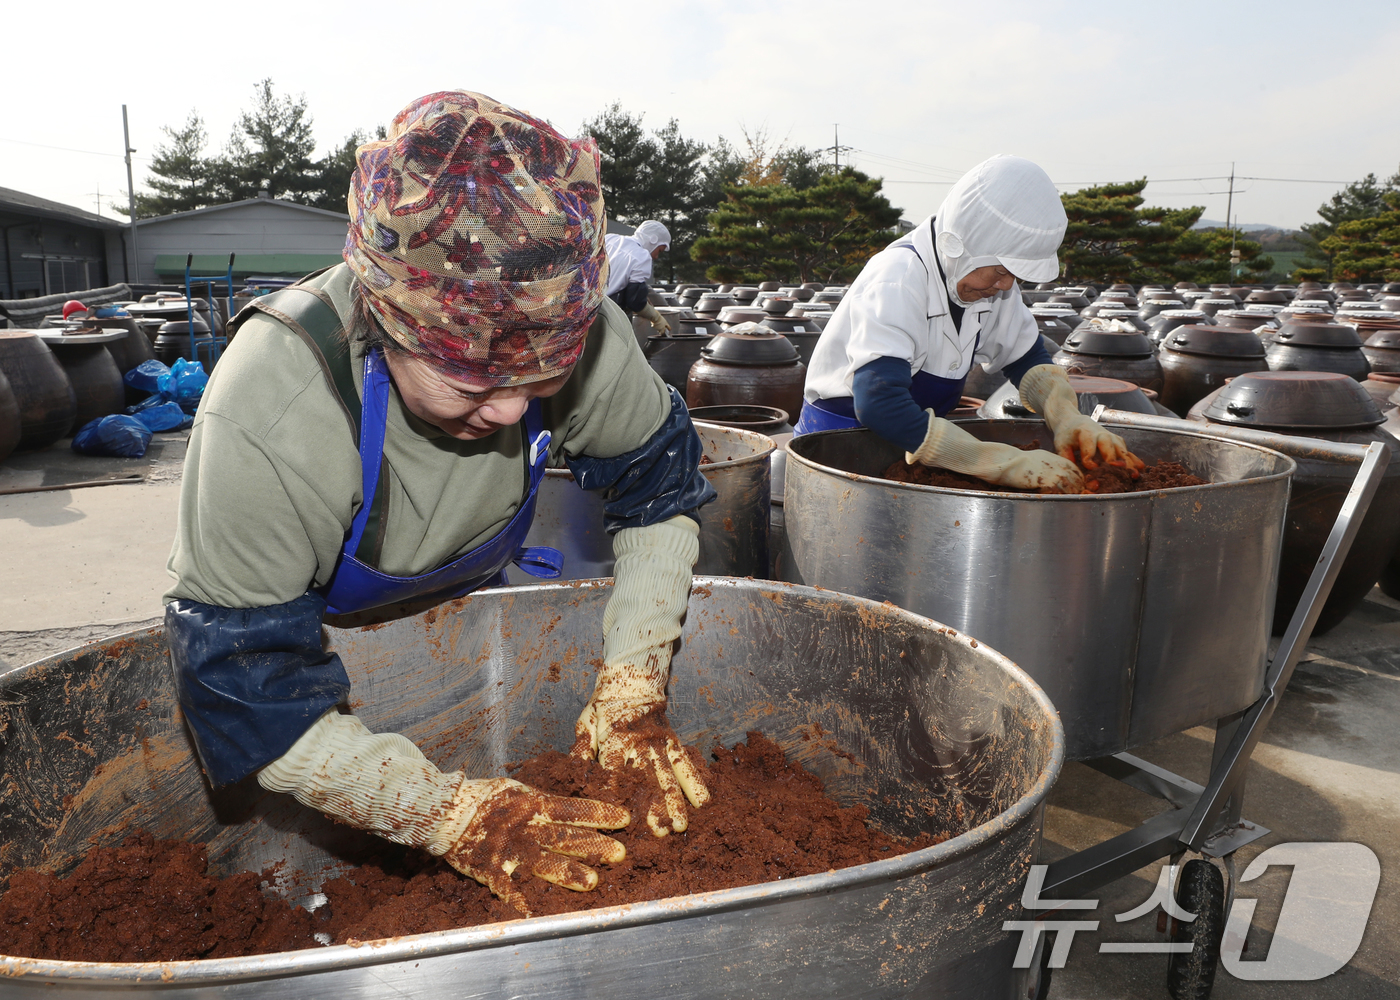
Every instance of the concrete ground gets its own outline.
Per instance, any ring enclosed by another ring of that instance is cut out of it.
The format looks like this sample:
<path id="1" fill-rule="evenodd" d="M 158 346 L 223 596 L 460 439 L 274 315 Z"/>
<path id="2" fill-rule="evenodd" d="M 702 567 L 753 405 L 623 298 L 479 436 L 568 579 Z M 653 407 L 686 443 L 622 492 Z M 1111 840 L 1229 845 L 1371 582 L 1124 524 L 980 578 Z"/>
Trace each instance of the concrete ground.
<path id="1" fill-rule="evenodd" d="M 1218 1000 L 1308 997 L 1400 1000 L 1400 836 L 1400 605 L 1375 591 L 1342 625 L 1312 642 L 1251 764 L 1243 816 L 1273 831 L 1237 853 L 1238 871 L 1268 846 L 1296 842 L 1356 842 L 1379 855 L 1382 879 L 1365 936 L 1353 960 L 1337 974 L 1316 982 L 1249 982 L 1219 970 L 1213 995 Z M 164 567 L 174 528 L 186 433 L 159 435 L 145 459 L 95 459 L 72 455 L 63 442 L 48 451 L 13 457 L 0 466 L 0 618 L 0 672 L 57 651 L 158 620 L 167 579 Z M 1155 913 L 1121 925 L 1113 917 L 1145 901 L 1158 881 L 1159 862 L 1092 893 L 1102 902 L 1098 911 L 1072 913 L 1075 919 L 1100 920 L 1099 930 L 1077 934 L 1065 967 L 1053 973 L 1049 996 L 1058 1000 L 1114 1000 L 1165 997 L 1165 956 L 1098 953 L 1101 942 L 1158 941 Z M 1044 851 L 1047 861 L 1100 842 L 1160 812 L 1166 805 L 1079 764 L 1069 764 L 1049 800 Z M 1290 868 L 1274 867 L 1239 888 L 1240 897 L 1259 898 L 1244 959 L 1263 960 L 1290 880 Z M 1213 732 L 1203 726 L 1138 749 L 1136 755 L 1198 782 L 1207 780 Z M 138 483 L 33 492 L 8 491 L 134 476 Z"/>

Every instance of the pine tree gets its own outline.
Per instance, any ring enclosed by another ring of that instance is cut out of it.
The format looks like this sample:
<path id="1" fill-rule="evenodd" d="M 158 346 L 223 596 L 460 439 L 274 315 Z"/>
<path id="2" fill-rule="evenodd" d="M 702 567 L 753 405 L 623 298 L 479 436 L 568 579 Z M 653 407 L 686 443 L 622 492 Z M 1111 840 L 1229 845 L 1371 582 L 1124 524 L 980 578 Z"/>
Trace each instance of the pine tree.
<path id="1" fill-rule="evenodd" d="M 1334 277 L 1333 251 L 1326 246 L 1327 241 L 1338 234 L 1339 226 L 1346 222 L 1377 217 L 1387 210 L 1385 196 L 1400 189 L 1400 170 L 1384 182 L 1379 181 L 1374 173 L 1369 173 L 1359 181 L 1349 183 L 1318 208 L 1317 213 L 1323 221 L 1302 225 L 1299 241 L 1309 253 L 1293 276 L 1296 280 L 1319 279 L 1326 280 Z"/>
<path id="2" fill-rule="evenodd" d="M 322 187 L 312 156 L 315 148 L 311 117 L 304 97 L 293 100 L 289 95 L 278 95 L 269 77 L 256 84 L 254 108 L 241 114 L 223 155 L 213 165 L 214 180 L 225 200 L 234 201 L 257 197 L 261 190 L 271 196 L 308 204 Z"/>
<path id="3" fill-rule="evenodd" d="M 1383 210 L 1375 215 L 1341 222 L 1336 227 L 1336 233 L 1323 241 L 1321 248 L 1330 255 L 1334 277 L 1355 282 L 1400 280 L 1400 191 L 1382 194 L 1381 203 Z"/>
<path id="4" fill-rule="evenodd" d="M 633 226 L 651 218 L 663 223 L 671 234 L 672 244 L 658 259 L 655 272 L 670 279 L 697 275 L 688 253 L 696 237 L 704 231 L 704 220 L 717 200 L 710 197 L 705 166 L 707 151 L 705 144 L 684 136 L 676 119 L 671 119 L 663 128 L 647 133 L 641 116 L 630 115 L 617 102 L 583 126 L 583 132 L 593 136 L 599 147 L 604 201 L 609 217 Z"/>
<path id="5" fill-rule="evenodd" d="M 1169 247 L 1188 226 L 1179 226 L 1180 217 L 1169 218 L 1166 209 L 1141 209 L 1144 202 L 1141 193 L 1147 183 L 1146 177 L 1136 181 L 1095 186 L 1061 195 L 1069 223 L 1060 252 L 1065 281 L 1082 280 L 1106 282 L 1123 281 L 1142 283 L 1157 266 L 1170 261 Z"/>
<path id="6" fill-rule="evenodd" d="M 370 136 L 362 130 L 356 130 L 326 156 L 314 164 L 317 178 L 317 190 L 312 193 L 307 203 L 315 207 L 342 213 L 347 212 L 347 199 L 353 174 L 357 166 L 356 153 L 359 147 L 370 141 Z M 381 124 L 376 130 L 374 137 L 381 140 L 386 139 L 387 131 Z"/>
<path id="7" fill-rule="evenodd" d="M 883 182 L 847 167 L 838 174 L 826 173 L 812 186 L 799 190 L 781 181 L 732 185 L 726 190 L 727 200 L 710 216 L 710 235 L 697 241 L 691 256 L 708 266 L 706 275 L 714 281 L 811 280 L 837 281 L 853 279 L 869 258 L 889 242 L 900 214 L 880 191 Z M 769 176 L 762 172 L 751 172 L 755 176 Z"/>
<path id="8" fill-rule="evenodd" d="M 177 130 L 165 125 L 162 129 L 168 141 L 157 147 L 146 183 L 156 193 L 152 194 L 138 193 L 135 198 L 135 210 L 138 220 L 202 208 L 220 200 L 211 188 L 208 162 L 203 154 L 207 141 L 205 127 L 197 112 L 192 110 L 183 126 Z"/>

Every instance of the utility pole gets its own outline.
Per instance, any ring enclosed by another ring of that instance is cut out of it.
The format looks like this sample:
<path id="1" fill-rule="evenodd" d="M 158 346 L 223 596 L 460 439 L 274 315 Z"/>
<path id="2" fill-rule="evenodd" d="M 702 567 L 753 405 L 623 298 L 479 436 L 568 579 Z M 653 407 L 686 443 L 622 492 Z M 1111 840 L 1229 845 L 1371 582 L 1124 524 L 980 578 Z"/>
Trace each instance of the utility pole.
<path id="1" fill-rule="evenodd" d="M 839 172 L 840 168 L 839 161 L 839 156 L 840 152 L 845 151 L 850 152 L 854 148 L 847 146 L 842 146 L 839 142 L 839 123 L 833 125 L 833 146 L 830 148 L 833 154 L 833 164 L 834 172 Z"/>
<path id="2" fill-rule="evenodd" d="M 130 147 L 127 106 L 122 106 L 125 160 L 128 184 L 129 216 L 129 228 L 131 239 L 131 257 L 126 262 L 126 279 L 129 284 L 132 279 L 132 261 L 136 262 L 137 275 L 139 279 L 139 261 L 137 243 L 137 221 L 135 217 L 134 185 L 131 154 L 136 151 Z"/>
<path id="3" fill-rule="evenodd" d="M 1235 230 L 1232 213 L 1233 187 L 1235 171 L 1235 163 L 1232 161 L 1231 174 L 1229 178 L 1229 192 L 1227 200 L 1227 227 L 1230 228 L 1232 237 L 1231 246 L 1232 260 L 1235 255 Z"/>

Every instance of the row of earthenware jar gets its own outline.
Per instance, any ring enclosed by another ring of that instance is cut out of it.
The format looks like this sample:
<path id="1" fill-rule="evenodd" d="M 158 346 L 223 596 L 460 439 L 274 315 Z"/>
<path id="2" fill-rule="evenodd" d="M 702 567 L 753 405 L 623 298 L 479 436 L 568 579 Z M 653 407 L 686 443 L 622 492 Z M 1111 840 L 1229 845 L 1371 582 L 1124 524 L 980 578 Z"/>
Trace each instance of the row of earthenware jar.
<path id="1" fill-rule="evenodd" d="M 1400 328 L 1400 283 L 1353 285 L 1306 283 L 1269 288 L 1216 285 L 1204 290 L 1183 282 L 1174 287 L 1117 285 L 1103 288 L 1046 284 L 1024 294 L 1041 332 L 1060 343 L 1053 360 L 1068 369 L 1078 392 L 1092 391 L 1087 379 L 1112 377 L 1137 387 L 1156 410 L 1201 421 L 1353 443 L 1384 442 L 1393 459 L 1317 624 L 1317 634 L 1334 626 L 1354 608 L 1377 581 L 1392 597 L 1400 597 Z M 1293 482 L 1274 627 L 1281 632 L 1293 612 L 1355 473 L 1355 463 L 1319 459 L 1302 462 Z M 1130 393 L 1113 397 L 1110 407 L 1147 412 Z M 1014 416 L 1010 392 L 999 415 Z"/>
<path id="2" fill-rule="evenodd" d="M 122 376 L 145 361 L 157 358 L 171 365 L 179 356 L 189 356 L 187 311 L 178 321 L 160 311 L 187 310 L 184 298 L 159 302 L 127 303 L 67 310 L 67 316 L 52 316 L 53 325 L 34 329 L 0 329 L 0 462 L 14 452 L 46 448 L 92 420 L 118 412 L 146 395 L 127 386 Z M 209 337 L 209 327 L 196 315 L 195 328 Z M 169 349 L 182 335 L 186 346 L 183 351 Z"/>
<path id="3" fill-rule="evenodd" d="M 650 300 L 671 327 L 664 333 L 655 332 L 643 321 L 634 321 L 634 329 L 651 366 L 664 380 L 685 396 L 689 406 L 752 405 L 781 409 L 794 421 L 801 406 L 802 383 L 816 343 L 847 287 L 811 282 L 795 287 L 768 281 L 757 286 L 713 285 L 680 285 L 675 292 L 653 289 Z"/>

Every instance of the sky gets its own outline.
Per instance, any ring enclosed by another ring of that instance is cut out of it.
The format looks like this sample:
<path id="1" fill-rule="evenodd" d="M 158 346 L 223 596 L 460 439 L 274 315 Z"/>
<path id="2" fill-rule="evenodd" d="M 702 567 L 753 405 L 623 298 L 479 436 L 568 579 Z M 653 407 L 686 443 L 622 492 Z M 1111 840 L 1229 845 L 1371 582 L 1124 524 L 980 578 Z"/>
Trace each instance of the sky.
<path id="1" fill-rule="evenodd" d="M 655 129 L 674 117 L 687 137 L 740 142 L 744 130 L 794 145 L 829 148 L 838 125 L 843 160 L 885 180 L 885 192 L 911 221 L 933 214 L 952 181 L 987 156 L 1010 152 L 1038 161 L 1063 190 L 1146 176 L 1148 205 L 1205 207 L 1205 217 L 1225 220 L 1232 164 L 1236 174 L 1232 212 L 1238 223 L 1292 227 L 1317 220 L 1316 208 L 1343 184 L 1372 172 L 1385 179 L 1400 167 L 1400 2 L 1207 2 L 923 0 L 564 3 L 546 0 L 515 4 L 421 0 L 411 6 L 346 0 L 335 5 L 286 3 L 275 20 L 224 6 L 128 2 L 116 24 L 111 4 L 72 0 L 58 8 L 18 3 L 5 14 L 9 37 L 52 40 L 6 50 L 7 99 L 0 114 L 0 185 L 119 218 L 110 205 L 125 200 L 121 105 L 128 106 L 138 191 L 165 126 L 180 126 L 193 109 L 204 119 L 215 153 L 263 77 L 308 103 L 322 152 L 358 128 L 373 129 L 423 93 L 458 88 L 478 91 L 547 119 L 569 135 L 615 100 Z"/>

